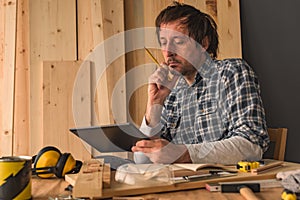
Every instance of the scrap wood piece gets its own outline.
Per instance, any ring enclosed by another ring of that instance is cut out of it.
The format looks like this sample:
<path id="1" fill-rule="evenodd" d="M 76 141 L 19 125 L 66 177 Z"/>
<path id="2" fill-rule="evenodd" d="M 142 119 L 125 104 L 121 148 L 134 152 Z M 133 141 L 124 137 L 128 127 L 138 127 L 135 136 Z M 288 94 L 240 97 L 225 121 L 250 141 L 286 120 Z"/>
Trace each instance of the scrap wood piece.
<path id="1" fill-rule="evenodd" d="M 102 180 L 103 188 L 110 188 L 111 184 L 111 174 L 110 165 L 109 163 L 105 163 L 103 167 Z M 72 185 L 73 186 L 74 186 L 78 176 L 78 174 L 66 174 L 65 177 L 65 181 Z"/>
<path id="2" fill-rule="evenodd" d="M 275 169 L 279 167 L 282 167 L 284 163 L 283 161 L 277 161 L 272 163 L 271 163 L 251 170 L 251 173 L 256 175 L 259 174 L 263 173 L 267 171 Z"/>
<path id="3" fill-rule="evenodd" d="M 83 165 L 78 175 L 74 185 L 73 192 L 74 193 L 72 193 L 74 197 L 87 197 L 91 198 L 96 197 L 101 197 L 102 195 L 102 188 L 103 186 L 102 181 L 103 165 L 104 161 L 92 159 L 83 163 Z"/>
<path id="4" fill-rule="evenodd" d="M 103 184 L 103 188 L 110 188 L 111 184 L 111 171 L 110 169 L 111 167 L 109 163 L 105 163 L 103 169 L 102 180 Z"/>

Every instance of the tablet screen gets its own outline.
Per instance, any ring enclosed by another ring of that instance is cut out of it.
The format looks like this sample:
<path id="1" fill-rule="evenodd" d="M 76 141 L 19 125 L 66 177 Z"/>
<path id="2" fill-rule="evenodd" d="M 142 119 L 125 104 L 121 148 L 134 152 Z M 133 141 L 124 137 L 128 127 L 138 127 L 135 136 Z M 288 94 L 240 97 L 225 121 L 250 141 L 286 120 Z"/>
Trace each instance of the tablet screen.
<path id="1" fill-rule="evenodd" d="M 101 152 L 116 152 L 131 151 L 131 147 L 134 146 L 137 141 L 144 139 L 148 139 L 140 130 L 130 123 L 126 123 L 124 124 L 117 124 L 101 126 L 96 126 L 80 128 L 74 128 L 70 129 L 70 131 L 96 149 Z"/>

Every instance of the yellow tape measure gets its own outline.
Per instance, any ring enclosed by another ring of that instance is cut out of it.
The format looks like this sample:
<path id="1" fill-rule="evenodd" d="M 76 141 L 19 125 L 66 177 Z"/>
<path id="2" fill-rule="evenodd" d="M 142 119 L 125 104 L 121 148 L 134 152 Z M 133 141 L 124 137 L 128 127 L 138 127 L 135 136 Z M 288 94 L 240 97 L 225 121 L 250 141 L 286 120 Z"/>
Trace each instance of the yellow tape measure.
<path id="1" fill-rule="evenodd" d="M 259 167 L 260 166 L 260 162 L 256 161 L 248 162 L 250 161 L 240 161 L 239 163 L 238 161 L 237 168 L 237 169 L 243 172 L 249 172 L 253 169 L 255 169 Z"/>

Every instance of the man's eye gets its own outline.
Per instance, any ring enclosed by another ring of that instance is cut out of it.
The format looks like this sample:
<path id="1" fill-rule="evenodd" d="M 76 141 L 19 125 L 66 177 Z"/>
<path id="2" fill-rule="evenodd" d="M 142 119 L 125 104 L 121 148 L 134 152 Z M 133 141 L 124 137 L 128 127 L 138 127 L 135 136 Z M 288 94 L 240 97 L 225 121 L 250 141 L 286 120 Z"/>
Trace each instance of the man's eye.
<path id="1" fill-rule="evenodd" d="M 168 42 L 162 41 L 160 41 L 161 46 L 165 46 L 167 43 Z"/>
<path id="2" fill-rule="evenodd" d="M 185 43 L 184 40 L 174 40 L 175 44 L 180 45 L 184 44 Z"/>

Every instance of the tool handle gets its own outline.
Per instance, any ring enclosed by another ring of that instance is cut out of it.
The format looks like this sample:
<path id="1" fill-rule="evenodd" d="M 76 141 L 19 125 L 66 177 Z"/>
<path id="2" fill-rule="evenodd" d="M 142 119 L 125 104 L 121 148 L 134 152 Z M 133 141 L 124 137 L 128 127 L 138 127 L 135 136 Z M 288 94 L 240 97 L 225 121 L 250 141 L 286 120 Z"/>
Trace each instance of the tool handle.
<path id="1" fill-rule="evenodd" d="M 250 188 L 246 187 L 242 187 L 241 189 L 240 187 L 240 191 L 239 189 L 241 195 L 246 199 L 249 200 L 259 200 L 261 199 L 257 197 Z"/>

